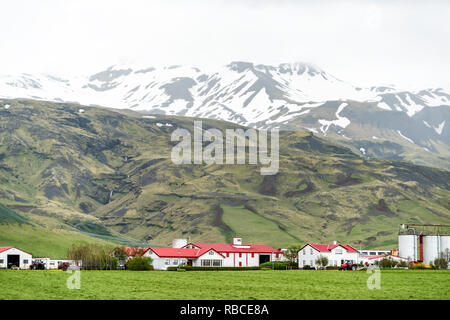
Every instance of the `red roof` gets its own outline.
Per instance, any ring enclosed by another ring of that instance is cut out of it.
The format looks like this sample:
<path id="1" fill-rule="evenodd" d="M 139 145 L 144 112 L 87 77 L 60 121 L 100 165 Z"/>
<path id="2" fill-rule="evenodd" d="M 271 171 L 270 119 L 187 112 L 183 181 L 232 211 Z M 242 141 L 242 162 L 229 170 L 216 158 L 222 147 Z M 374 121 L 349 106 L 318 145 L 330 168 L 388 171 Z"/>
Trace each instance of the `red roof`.
<path id="1" fill-rule="evenodd" d="M 160 257 L 169 257 L 174 258 L 178 257 L 183 258 L 197 258 L 201 256 L 211 250 L 212 250 L 221 255 L 221 254 L 212 248 L 195 249 L 187 248 L 148 248 L 151 250 Z"/>
<path id="2" fill-rule="evenodd" d="M 15 248 L 13 247 L 0 247 L 0 253 L 8 250 L 12 248 Z"/>
<path id="3" fill-rule="evenodd" d="M 193 245 L 199 248 L 203 249 L 207 249 L 211 248 L 218 252 L 252 253 L 282 253 L 281 249 L 276 249 L 266 245 L 243 245 L 221 244 L 199 243 L 191 243 L 187 245 Z"/>
<path id="4" fill-rule="evenodd" d="M 346 252 L 354 252 L 358 253 L 359 251 L 349 245 L 344 245 L 338 244 L 334 245 L 324 244 L 306 244 L 306 245 L 302 247 L 299 251 L 301 250 L 308 245 L 320 252 L 330 252 L 335 248 L 339 246 L 342 247 L 348 251 Z"/>
<path id="5" fill-rule="evenodd" d="M 23 250 L 19 249 L 15 247 L 0 247 L 0 253 L 11 249 L 16 249 L 18 250 L 26 253 L 32 255 L 32 254 Z"/>
<path id="6" fill-rule="evenodd" d="M 147 250 L 148 252 L 148 248 L 129 247 L 128 247 L 123 247 L 124 250 L 128 256 L 139 256 L 143 255 Z"/>

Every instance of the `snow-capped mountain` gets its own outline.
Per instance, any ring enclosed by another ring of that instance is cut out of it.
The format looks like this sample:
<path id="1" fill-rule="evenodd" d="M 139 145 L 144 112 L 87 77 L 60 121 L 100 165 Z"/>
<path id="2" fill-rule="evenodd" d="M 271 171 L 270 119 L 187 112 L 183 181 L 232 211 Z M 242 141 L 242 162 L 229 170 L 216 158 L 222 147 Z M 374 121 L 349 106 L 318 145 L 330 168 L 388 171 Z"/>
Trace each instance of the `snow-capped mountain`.
<path id="1" fill-rule="evenodd" d="M 125 108 L 157 114 L 177 115 L 219 119 L 259 128 L 278 127 L 288 129 L 306 128 L 317 134 L 336 139 L 352 146 L 364 156 L 380 156 L 370 151 L 374 147 L 354 142 L 366 139 L 372 143 L 388 141 L 436 155 L 446 158 L 450 148 L 449 114 L 450 96 L 443 88 L 426 89 L 415 92 L 400 90 L 392 86 L 383 86 L 363 88 L 338 79 L 316 66 L 306 63 L 282 64 L 278 66 L 258 65 L 247 62 L 233 62 L 225 66 L 214 69 L 204 69 L 190 66 L 148 67 L 114 66 L 93 75 L 66 79 L 45 75 L 22 74 L 15 76 L 0 76 L 0 98 L 28 98 L 64 102 L 76 102 L 86 105 L 98 105 L 117 108 Z M 439 162 L 439 166 L 448 167 Z M 396 156 L 405 152 L 399 151 Z"/>

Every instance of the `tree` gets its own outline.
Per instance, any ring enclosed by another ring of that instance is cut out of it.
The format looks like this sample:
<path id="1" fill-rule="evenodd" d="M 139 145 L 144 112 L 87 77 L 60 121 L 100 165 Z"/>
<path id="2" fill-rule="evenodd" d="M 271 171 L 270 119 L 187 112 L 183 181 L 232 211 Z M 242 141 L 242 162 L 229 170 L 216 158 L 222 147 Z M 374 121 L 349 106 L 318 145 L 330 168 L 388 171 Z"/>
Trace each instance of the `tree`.
<path id="1" fill-rule="evenodd" d="M 111 256 L 116 258 L 118 261 L 119 266 L 123 267 L 125 264 L 128 258 L 128 254 L 126 248 L 122 247 L 117 247 L 111 252 Z"/>
<path id="2" fill-rule="evenodd" d="M 323 267 L 327 266 L 329 261 L 327 257 L 320 255 L 319 256 L 315 261 L 316 264 Z"/>
<path id="3" fill-rule="evenodd" d="M 137 256 L 130 259 L 127 263 L 127 269 L 130 270 L 139 271 L 143 271 L 152 270 L 152 259 L 149 257 L 145 257 Z"/>
<path id="4" fill-rule="evenodd" d="M 285 258 L 286 257 L 289 262 L 290 265 L 292 266 L 296 266 L 298 263 L 298 253 L 302 246 L 298 244 L 294 245 L 289 245 L 284 253 Z"/>
<path id="5" fill-rule="evenodd" d="M 82 260 L 82 269 L 87 270 L 111 270 L 117 268 L 117 258 L 110 256 L 111 248 L 98 245 L 88 244 L 74 244 L 67 252 L 67 258 L 77 261 Z"/>

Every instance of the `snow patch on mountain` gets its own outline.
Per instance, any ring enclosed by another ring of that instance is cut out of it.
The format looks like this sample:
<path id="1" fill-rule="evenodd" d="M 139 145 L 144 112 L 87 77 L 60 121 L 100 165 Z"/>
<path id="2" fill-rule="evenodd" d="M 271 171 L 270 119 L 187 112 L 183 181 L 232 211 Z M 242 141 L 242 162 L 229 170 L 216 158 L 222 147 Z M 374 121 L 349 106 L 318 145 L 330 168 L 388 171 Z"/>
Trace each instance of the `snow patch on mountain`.
<path id="1" fill-rule="evenodd" d="M 403 135 L 400 130 L 396 130 L 399 135 L 406 140 L 414 144 L 415 144 L 413 140 Z"/>
<path id="2" fill-rule="evenodd" d="M 345 128 L 351 123 L 349 119 L 345 117 L 340 117 L 340 112 L 349 104 L 347 103 L 341 103 L 337 110 L 335 114 L 337 118 L 336 120 L 331 120 L 331 121 L 323 119 L 318 120 L 321 125 L 320 129 L 323 133 L 325 136 L 330 126 L 333 125 L 338 126 L 342 128 Z"/>

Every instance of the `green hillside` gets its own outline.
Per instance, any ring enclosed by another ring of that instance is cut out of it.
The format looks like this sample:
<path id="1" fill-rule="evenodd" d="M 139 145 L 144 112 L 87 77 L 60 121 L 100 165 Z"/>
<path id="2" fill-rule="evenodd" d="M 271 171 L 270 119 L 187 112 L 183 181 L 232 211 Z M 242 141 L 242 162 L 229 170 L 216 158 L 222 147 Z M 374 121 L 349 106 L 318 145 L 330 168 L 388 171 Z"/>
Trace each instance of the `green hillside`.
<path id="1" fill-rule="evenodd" d="M 184 128 L 192 132 L 193 118 L 156 115 L 149 117 L 130 111 L 119 111 L 96 107 L 83 107 L 84 112 L 79 112 L 80 106 L 75 104 L 62 104 L 25 100 L 2 100 L 10 105 L 9 109 L 0 109 L 0 202 L 27 218 L 39 222 L 40 226 L 54 230 L 61 224 L 81 235 L 99 235 L 95 239 L 125 239 L 151 245 L 169 245 L 173 238 L 188 237 L 194 241 L 217 242 L 228 241 L 235 235 L 244 236 L 244 242 L 264 243 L 278 247 L 284 247 L 293 243 L 341 241 L 364 247 L 395 247 L 398 224 L 411 222 L 448 223 L 450 216 L 449 190 L 450 172 L 403 162 L 361 158 L 348 149 L 334 145 L 304 131 L 280 132 L 280 170 L 276 176 L 262 176 L 257 165 L 174 165 L 170 159 L 171 149 L 176 144 L 169 139 L 174 128 Z M 237 126 L 227 122 L 203 120 L 203 129 L 216 128 L 223 131 Z M 24 222 L 19 228 L 26 229 Z"/>

